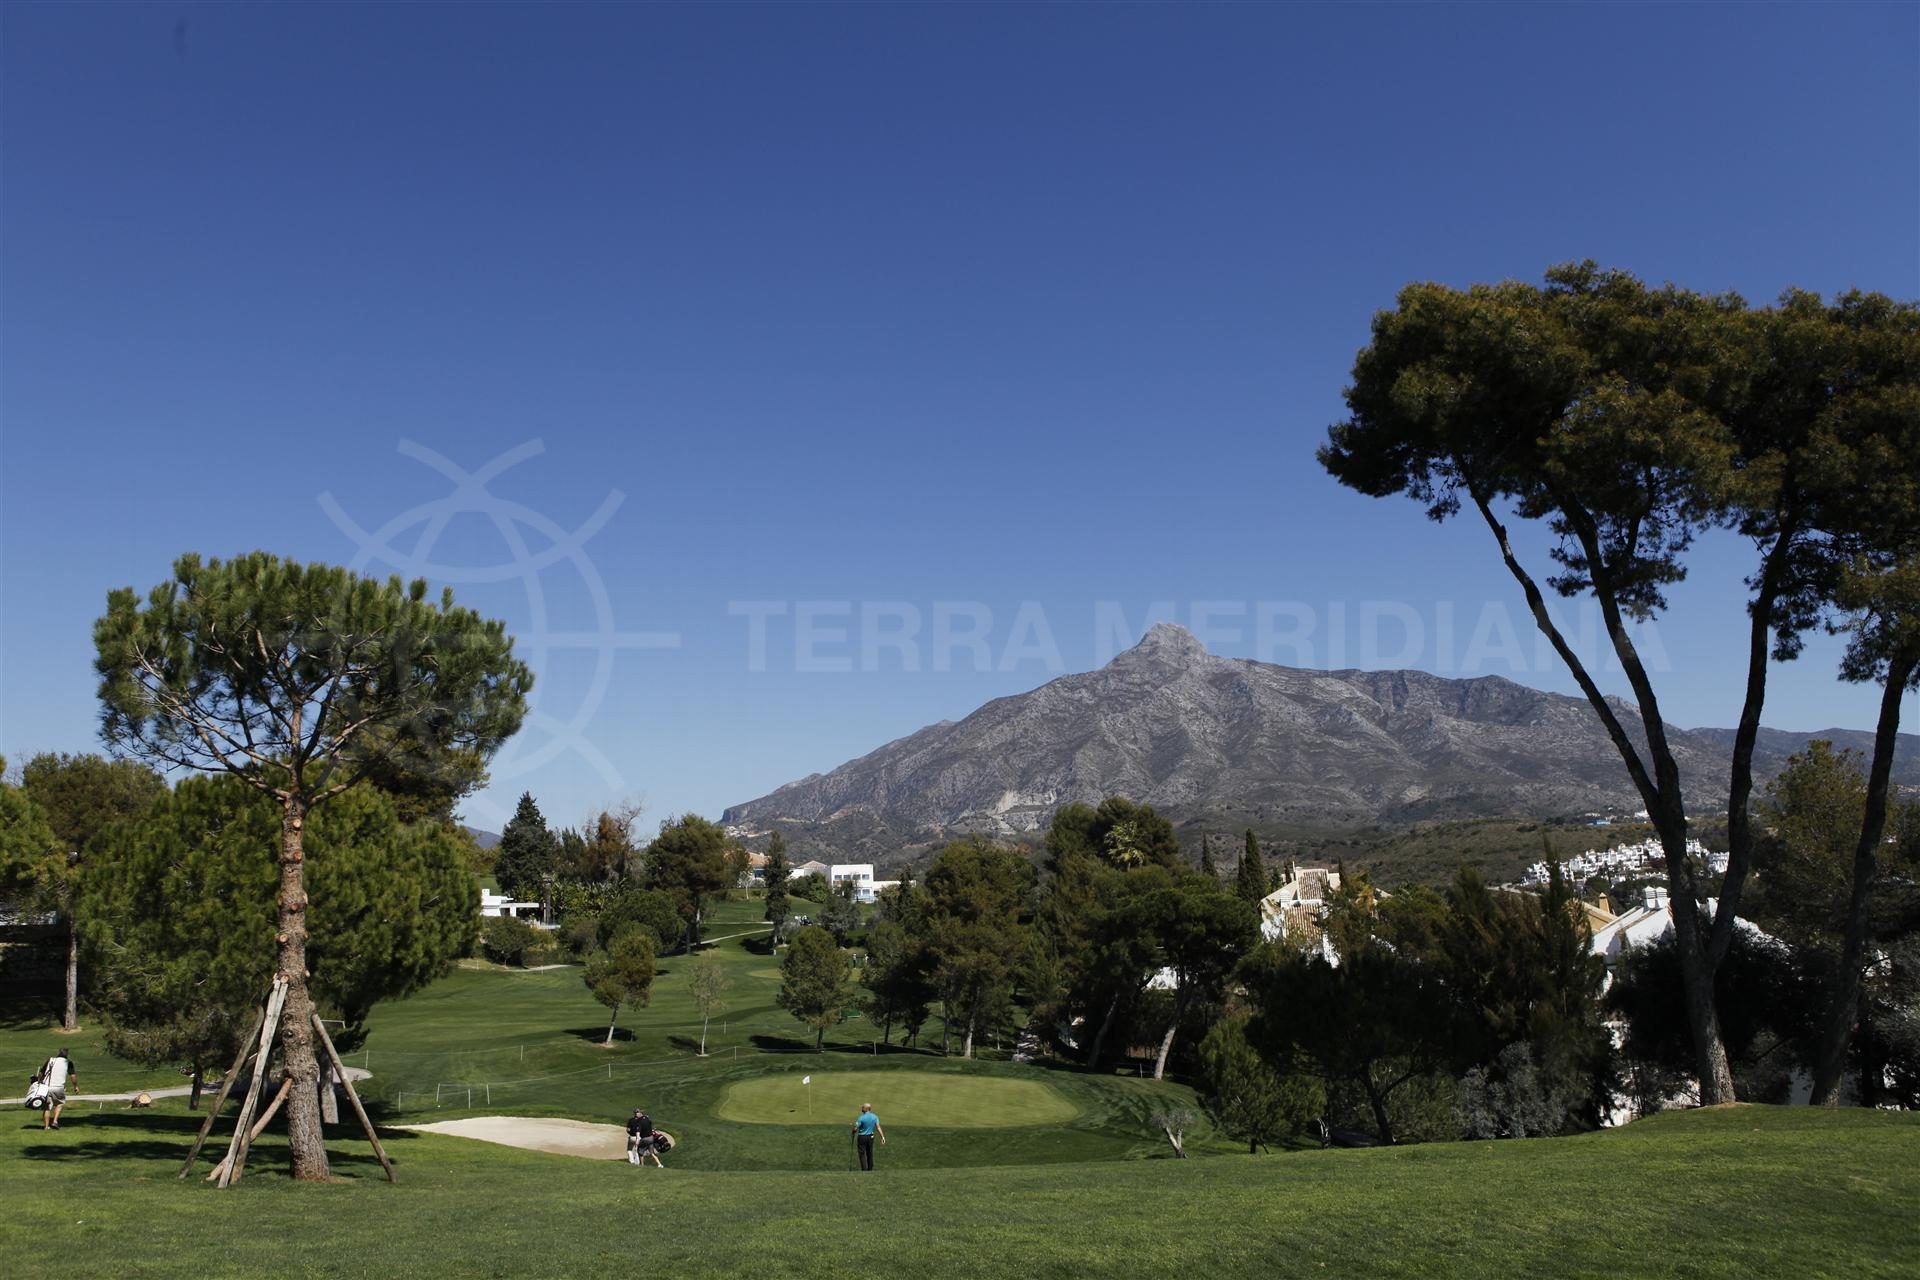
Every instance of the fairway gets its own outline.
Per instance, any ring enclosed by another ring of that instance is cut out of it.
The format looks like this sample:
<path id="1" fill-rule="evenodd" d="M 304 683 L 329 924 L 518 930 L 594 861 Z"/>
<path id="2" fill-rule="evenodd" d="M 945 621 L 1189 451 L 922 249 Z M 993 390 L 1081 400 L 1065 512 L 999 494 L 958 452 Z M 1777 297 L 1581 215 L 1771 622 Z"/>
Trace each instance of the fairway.
<path id="1" fill-rule="evenodd" d="M 884 1126 L 939 1128 L 1005 1128 L 1061 1124 L 1079 1114 L 1076 1105 L 1044 1083 L 1023 1079 L 905 1070 L 884 1072 L 812 1072 L 810 1085 L 803 1085 L 800 1073 L 785 1073 L 740 1080 L 727 1088 L 714 1112 L 721 1119 L 738 1123 L 794 1125 L 831 1121 L 850 1123 L 863 1101 L 872 1103 Z"/>

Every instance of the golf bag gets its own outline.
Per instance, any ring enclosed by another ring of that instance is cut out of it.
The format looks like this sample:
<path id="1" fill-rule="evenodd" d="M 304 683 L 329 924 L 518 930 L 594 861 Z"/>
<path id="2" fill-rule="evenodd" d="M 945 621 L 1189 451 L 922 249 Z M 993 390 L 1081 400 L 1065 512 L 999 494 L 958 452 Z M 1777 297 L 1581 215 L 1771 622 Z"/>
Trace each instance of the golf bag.
<path id="1" fill-rule="evenodd" d="M 44 1081 L 36 1078 L 31 1084 L 26 1096 L 26 1104 L 30 1109 L 41 1110 L 46 1109 L 49 1103 L 50 1089 Z"/>

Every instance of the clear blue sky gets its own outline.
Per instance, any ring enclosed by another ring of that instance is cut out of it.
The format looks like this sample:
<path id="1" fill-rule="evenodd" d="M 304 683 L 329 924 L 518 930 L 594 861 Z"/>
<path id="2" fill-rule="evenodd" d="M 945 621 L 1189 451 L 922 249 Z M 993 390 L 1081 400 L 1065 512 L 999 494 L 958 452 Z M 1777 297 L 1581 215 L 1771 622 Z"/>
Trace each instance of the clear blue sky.
<path id="1" fill-rule="evenodd" d="M 1096 663 L 1164 601 L 1222 652 L 1323 666 L 1398 664 L 1568 688 L 1525 626 L 1483 530 L 1342 491 L 1312 461 L 1370 317 L 1406 281 L 1529 277 L 1573 257 L 1764 300 L 1788 285 L 1920 295 L 1920 9 L 1913 6 L 1297 6 L 33 6 L 1 9 L 0 752 L 95 745 L 89 628 L 111 586 L 158 582 L 176 553 L 252 550 L 454 578 L 462 599 L 505 616 L 541 665 L 540 712 L 467 813 L 488 826 L 529 786 L 557 822 L 623 796 L 710 814 L 940 718 Z M 1709 544 L 1659 632 L 1672 720 L 1727 725 L 1737 716 L 1740 547 Z M 1767 721 L 1788 728 L 1870 725 L 1870 693 L 1836 684 L 1826 643 L 1779 677 Z M 432 463 L 500 473 L 461 498 Z M 918 619 L 912 640 L 864 654 L 861 639 Z M 949 633 L 984 620 L 986 663 Z M 775 602 L 755 661 L 754 602 Z"/>

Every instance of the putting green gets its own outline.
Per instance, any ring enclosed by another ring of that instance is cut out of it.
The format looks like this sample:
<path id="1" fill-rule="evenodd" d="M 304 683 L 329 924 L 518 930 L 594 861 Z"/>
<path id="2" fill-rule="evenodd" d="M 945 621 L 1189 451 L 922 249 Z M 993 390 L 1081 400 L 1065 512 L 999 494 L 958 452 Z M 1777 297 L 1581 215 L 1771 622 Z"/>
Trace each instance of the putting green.
<path id="1" fill-rule="evenodd" d="M 715 1109 L 719 1119 L 741 1123 L 787 1125 L 851 1122 L 862 1102 L 871 1102 L 883 1125 L 936 1128 L 999 1128 L 1058 1124 L 1076 1117 L 1079 1108 L 1047 1084 L 1031 1080 L 904 1070 L 872 1072 L 812 1072 L 810 1085 L 802 1085 L 803 1073 L 790 1072 L 738 1081 L 726 1090 Z"/>

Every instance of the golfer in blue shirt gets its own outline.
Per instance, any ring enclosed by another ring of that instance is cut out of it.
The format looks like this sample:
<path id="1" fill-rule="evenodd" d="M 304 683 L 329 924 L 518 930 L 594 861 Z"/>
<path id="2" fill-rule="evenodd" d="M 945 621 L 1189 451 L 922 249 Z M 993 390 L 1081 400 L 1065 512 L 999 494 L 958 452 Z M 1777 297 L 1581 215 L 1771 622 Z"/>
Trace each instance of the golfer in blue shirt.
<path id="1" fill-rule="evenodd" d="M 870 1103 L 862 1103 L 859 1115 L 852 1126 L 858 1152 L 859 1167 L 863 1171 L 871 1171 L 874 1167 L 874 1145 L 877 1136 L 880 1145 L 884 1146 L 886 1142 L 884 1131 Z"/>

